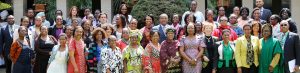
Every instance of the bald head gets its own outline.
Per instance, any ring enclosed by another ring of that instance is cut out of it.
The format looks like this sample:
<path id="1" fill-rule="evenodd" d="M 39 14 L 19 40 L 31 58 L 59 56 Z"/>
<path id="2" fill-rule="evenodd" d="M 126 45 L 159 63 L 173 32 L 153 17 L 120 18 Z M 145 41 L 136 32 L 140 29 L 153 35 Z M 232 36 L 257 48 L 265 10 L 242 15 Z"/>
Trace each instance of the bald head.
<path id="1" fill-rule="evenodd" d="M 163 26 L 167 24 L 168 20 L 168 15 L 164 13 L 160 15 L 159 20 L 160 24 L 164 25 Z"/>
<path id="2" fill-rule="evenodd" d="M 264 3 L 264 1 L 262 0 L 256 0 L 256 7 L 260 8 L 263 7 Z"/>
<path id="3" fill-rule="evenodd" d="M 280 22 L 280 26 L 281 32 L 285 33 L 285 32 L 289 31 L 289 24 L 287 20 L 283 20 Z"/>

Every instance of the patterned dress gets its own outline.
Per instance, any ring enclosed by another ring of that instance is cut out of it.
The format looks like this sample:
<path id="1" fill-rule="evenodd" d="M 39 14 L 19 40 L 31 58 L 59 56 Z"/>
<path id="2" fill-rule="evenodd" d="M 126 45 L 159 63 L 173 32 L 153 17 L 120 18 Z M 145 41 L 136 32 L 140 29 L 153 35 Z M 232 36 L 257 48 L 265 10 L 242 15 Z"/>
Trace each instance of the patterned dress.
<path id="1" fill-rule="evenodd" d="M 178 48 L 179 42 L 177 41 L 170 41 L 164 40 L 166 41 L 163 41 L 161 45 L 160 56 L 160 57 L 161 73 L 183 73 L 180 71 L 182 71 L 180 66 L 182 65 L 179 64 L 175 64 L 170 62 L 171 57 L 181 57 L 179 56 L 179 52 Z"/>
<path id="2" fill-rule="evenodd" d="M 196 59 L 197 56 L 200 52 L 201 51 L 197 49 L 201 47 L 206 47 L 205 43 L 201 40 L 203 39 L 192 38 L 192 39 L 185 38 L 180 41 L 180 46 L 184 46 L 184 51 L 187 56 L 191 59 L 194 60 L 192 59 Z M 202 65 L 201 65 L 202 63 L 200 59 L 201 58 L 197 58 L 197 64 L 196 66 L 192 66 L 185 60 L 183 60 L 182 64 L 182 68 L 184 73 L 201 73 Z M 203 50 L 205 49 L 200 49 Z"/>
<path id="3" fill-rule="evenodd" d="M 84 50 L 85 45 L 83 41 L 77 41 L 74 39 L 73 38 L 69 44 L 69 49 L 70 53 L 72 50 L 74 53 L 75 62 L 76 62 L 78 69 L 79 73 L 86 73 L 87 69 L 86 68 L 86 63 L 85 59 Z M 68 65 L 68 73 L 74 73 L 74 68 L 71 62 L 71 60 L 69 60 Z"/>
<path id="4" fill-rule="evenodd" d="M 142 70 L 142 56 L 144 51 L 142 47 L 142 46 L 137 47 L 139 48 L 133 48 L 129 46 L 124 50 L 123 55 L 124 61 L 126 58 L 127 62 L 127 69 L 128 73 L 140 73 L 144 72 Z"/>
<path id="5" fill-rule="evenodd" d="M 106 73 L 106 69 L 108 69 L 113 73 L 122 73 L 123 71 L 123 61 L 122 57 L 121 48 L 120 50 L 117 46 L 115 50 L 113 50 L 109 47 L 104 48 L 101 52 L 101 56 L 102 64 L 101 62 L 102 67 L 103 67 L 101 72 L 97 72 L 100 73 Z"/>
<path id="6" fill-rule="evenodd" d="M 160 46 L 159 44 L 156 48 L 151 42 L 145 47 L 144 53 L 142 58 L 143 60 L 143 68 L 145 73 L 147 73 L 145 72 L 152 73 L 148 71 L 150 70 L 144 69 L 148 67 L 149 67 L 150 69 L 151 67 L 154 73 L 159 73 L 161 72 L 160 65 L 160 57 L 159 59 L 160 55 L 159 57 L 160 50 Z"/>

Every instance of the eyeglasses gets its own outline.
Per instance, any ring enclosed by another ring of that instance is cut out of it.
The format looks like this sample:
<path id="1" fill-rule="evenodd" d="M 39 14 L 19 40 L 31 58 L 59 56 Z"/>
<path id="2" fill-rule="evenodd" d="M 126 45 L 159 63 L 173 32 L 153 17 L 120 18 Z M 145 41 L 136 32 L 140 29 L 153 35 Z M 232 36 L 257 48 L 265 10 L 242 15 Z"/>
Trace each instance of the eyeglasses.
<path id="1" fill-rule="evenodd" d="M 287 24 L 282 24 L 279 26 L 287 26 Z"/>
<path id="2" fill-rule="evenodd" d="M 224 21 L 228 21 L 226 20 L 220 20 L 221 22 Z"/>
<path id="3" fill-rule="evenodd" d="M 63 20 L 61 19 L 55 19 L 58 20 Z"/>

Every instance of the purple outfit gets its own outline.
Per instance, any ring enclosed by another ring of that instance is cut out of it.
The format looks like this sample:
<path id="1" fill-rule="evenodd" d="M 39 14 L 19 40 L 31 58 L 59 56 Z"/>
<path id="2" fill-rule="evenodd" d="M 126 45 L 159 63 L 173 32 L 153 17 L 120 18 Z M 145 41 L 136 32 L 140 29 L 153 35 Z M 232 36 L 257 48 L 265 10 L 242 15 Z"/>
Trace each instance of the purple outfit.
<path id="1" fill-rule="evenodd" d="M 197 49 L 200 47 L 206 47 L 205 43 L 202 41 L 204 40 L 198 39 L 196 37 L 192 39 L 184 38 L 180 41 L 180 46 L 184 46 L 184 51 L 187 56 L 193 60 L 194 60 L 200 51 L 200 50 Z M 185 60 L 183 60 L 182 65 L 183 73 L 201 73 L 202 65 L 202 63 L 199 57 L 197 60 L 197 64 L 196 66 L 192 66 Z"/>

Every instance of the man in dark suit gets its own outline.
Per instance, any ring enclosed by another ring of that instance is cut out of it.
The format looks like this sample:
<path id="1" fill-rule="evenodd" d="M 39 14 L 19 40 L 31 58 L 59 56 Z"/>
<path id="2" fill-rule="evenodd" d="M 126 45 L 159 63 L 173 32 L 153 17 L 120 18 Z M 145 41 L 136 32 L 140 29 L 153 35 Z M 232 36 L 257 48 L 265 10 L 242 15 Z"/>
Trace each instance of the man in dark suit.
<path id="1" fill-rule="evenodd" d="M 300 42 L 298 34 L 294 33 L 289 31 L 289 26 L 288 21 L 284 20 L 280 22 L 280 27 L 282 34 L 281 32 L 280 38 L 278 38 L 281 42 L 284 52 L 284 61 L 285 73 L 290 73 L 289 69 L 288 62 L 295 59 L 296 60 L 295 63 L 295 67 L 293 69 L 296 71 L 294 72 L 299 72 L 300 58 Z"/>
<path id="2" fill-rule="evenodd" d="M 16 25 L 14 25 L 14 17 L 13 15 L 9 15 L 7 18 L 7 25 L 1 29 L 2 39 L 3 41 L 1 45 L 3 46 L 3 56 L 5 61 L 6 69 L 6 73 L 11 73 L 11 67 L 12 63 L 10 59 L 9 52 L 10 54 L 10 48 L 13 41 L 13 33 L 15 29 L 18 29 L 18 26 Z"/>
<path id="3" fill-rule="evenodd" d="M 159 17 L 159 23 L 161 23 L 153 28 L 159 29 L 158 30 L 160 35 L 160 37 L 159 43 L 162 43 L 165 39 L 166 41 L 167 36 L 166 38 L 166 33 L 165 32 L 167 27 L 169 27 L 168 22 L 168 15 L 166 14 L 161 14 Z"/>
<path id="4" fill-rule="evenodd" d="M 260 13 L 261 15 L 260 19 L 264 20 L 269 22 L 269 19 L 272 14 L 272 12 L 268 9 L 266 9 L 262 6 L 264 5 L 264 1 L 262 0 L 256 0 L 256 7 L 260 9 Z"/>

